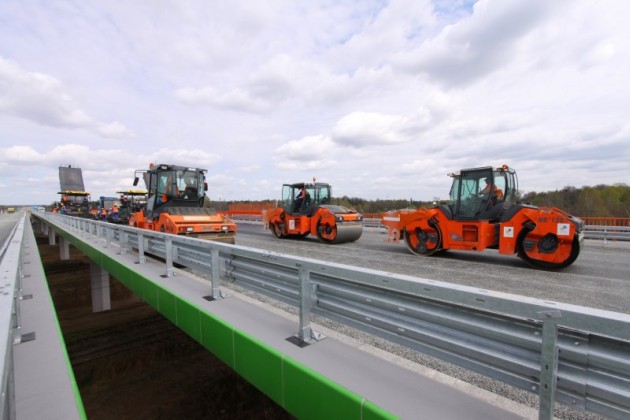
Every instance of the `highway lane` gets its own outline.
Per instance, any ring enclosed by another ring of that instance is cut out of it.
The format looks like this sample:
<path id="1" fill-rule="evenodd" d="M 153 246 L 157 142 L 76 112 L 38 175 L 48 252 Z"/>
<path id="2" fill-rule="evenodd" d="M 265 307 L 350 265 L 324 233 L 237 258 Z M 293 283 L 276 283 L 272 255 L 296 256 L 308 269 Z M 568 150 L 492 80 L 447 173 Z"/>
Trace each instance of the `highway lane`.
<path id="1" fill-rule="evenodd" d="M 16 213 L 10 214 L 4 213 L 0 213 L 0 248 L 4 244 L 12 230 L 18 222 L 22 216 L 21 213 Z"/>
<path id="2" fill-rule="evenodd" d="M 459 284 L 520 295 L 625 313 L 630 313 L 630 243 L 618 242 L 586 241 L 578 259 L 574 264 L 561 271 L 544 271 L 531 268 L 524 262 L 515 256 L 500 255 L 496 250 L 477 252 L 449 251 L 440 256 L 428 257 L 415 256 L 408 251 L 403 243 L 386 243 L 385 230 L 373 228 L 365 229 L 361 238 L 357 242 L 333 245 L 322 244 L 316 238 L 292 239 L 277 239 L 260 224 L 239 223 L 236 243 L 240 245 L 311 258 Z"/>

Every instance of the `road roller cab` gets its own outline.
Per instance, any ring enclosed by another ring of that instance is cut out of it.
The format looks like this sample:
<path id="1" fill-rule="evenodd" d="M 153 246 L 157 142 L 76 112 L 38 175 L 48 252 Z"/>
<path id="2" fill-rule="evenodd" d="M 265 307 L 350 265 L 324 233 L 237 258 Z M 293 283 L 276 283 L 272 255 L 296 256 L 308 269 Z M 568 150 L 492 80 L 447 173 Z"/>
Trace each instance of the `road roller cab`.
<path id="1" fill-rule="evenodd" d="M 331 200 L 331 186 L 326 183 L 319 183 L 314 181 L 313 183 L 304 183 L 284 184 L 282 191 L 282 207 L 266 210 L 264 217 L 265 225 L 271 229 L 274 235 L 278 238 L 316 236 L 322 243 L 338 243 L 355 241 L 361 236 L 363 227 L 363 216 L 354 210 L 342 206 L 330 204 Z"/>

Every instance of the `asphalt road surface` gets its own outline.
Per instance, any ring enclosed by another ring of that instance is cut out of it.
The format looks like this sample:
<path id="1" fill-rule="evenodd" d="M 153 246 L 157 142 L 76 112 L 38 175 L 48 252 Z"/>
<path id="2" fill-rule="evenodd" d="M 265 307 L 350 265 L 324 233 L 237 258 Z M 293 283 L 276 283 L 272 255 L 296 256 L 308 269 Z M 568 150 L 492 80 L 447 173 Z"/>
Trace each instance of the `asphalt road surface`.
<path id="1" fill-rule="evenodd" d="M 15 213 L 10 214 L 4 213 L 0 213 L 0 249 L 8 238 L 9 235 L 22 216 L 21 214 Z"/>
<path id="2" fill-rule="evenodd" d="M 542 299 L 625 313 L 630 313 L 630 242 L 591 240 L 585 241 L 578 259 L 570 266 L 560 271 L 545 271 L 532 268 L 516 256 L 500 255 L 495 249 L 481 252 L 450 251 L 438 256 L 429 257 L 412 255 L 402 243 L 386 243 L 385 229 L 367 228 L 357 241 L 350 243 L 327 245 L 310 236 L 302 239 L 278 239 L 261 224 L 239 223 L 236 244 L 276 252 L 424 278 Z"/>

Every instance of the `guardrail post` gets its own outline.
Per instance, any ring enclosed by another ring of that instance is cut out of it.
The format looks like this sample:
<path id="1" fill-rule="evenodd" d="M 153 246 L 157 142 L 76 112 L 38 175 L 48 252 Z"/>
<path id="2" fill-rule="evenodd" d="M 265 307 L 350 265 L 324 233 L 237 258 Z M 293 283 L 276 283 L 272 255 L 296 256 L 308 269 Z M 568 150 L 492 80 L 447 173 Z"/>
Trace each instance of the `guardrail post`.
<path id="1" fill-rule="evenodd" d="M 13 332 L 13 342 L 16 344 L 21 341 L 21 322 L 20 303 L 22 291 L 23 267 L 23 263 L 22 251 L 19 252 L 18 259 L 17 274 L 15 280 L 14 290 L 10 291 L 13 295 L 13 326 L 12 324 Z"/>
<path id="2" fill-rule="evenodd" d="M 121 227 L 119 227 L 119 249 L 121 250 L 118 252 L 122 255 L 126 254 L 127 250 L 128 239 L 127 238 L 127 232 Z"/>
<path id="3" fill-rule="evenodd" d="M 98 227 L 100 228 L 98 231 L 98 240 L 100 241 L 101 237 L 103 239 L 105 243 L 105 247 L 107 247 L 108 243 L 108 230 L 105 225 L 102 225 Z"/>
<path id="4" fill-rule="evenodd" d="M 213 247 L 211 250 L 211 295 L 212 299 L 221 299 L 222 297 L 220 286 L 220 269 L 219 265 L 220 263 L 219 254 L 219 250 Z"/>
<path id="5" fill-rule="evenodd" d="M 138 250 L 138 263 L 141 264 L 145 264 L 146 262 L 146 257 L 144 254 L 144 238 L 143 234 L 139 231 L 137 232 Z"/>
<path id="6" fill-rule="evenodd" d="M 113 232 L 110 228 L 103 226 L 103 228 L 105 236 L 105 248 L 109 248 L 111 247 Z"/>
<path id="7" fill-rule="evenodd" d="M 165 237 L 165 241 L 166 273 L 166 277 L 174 277 L 173 260 L 173 254 L 175 251 L 175 247 L 173 247 L 172 239 L 169 237 Z"/>
<path id="8" fill-rule="evenodd" d="M 299 312 L 299 330 L 297 335 L 295 336 L 298 340 L 297 344 L 302 347 L 325 338 L 325 336 L 313 330 L 310 324 L 310 316 L 311 314 L 313 289 L 315 285 L 310 280 L 310 272 L 302 266 L 300 264 L 298 273 L 299 289 L 299 297 L 300 301 Z"/>
<path id="9" fill-rule="evenodd" d="M 543 319 L 542 326 L 541 366 L 539 397 L 540 395 L 539 416 L 540 420 L 549 420 L 553 418 L 558 365 L 558 348 L 557 344 L 558 334 L 557 320 L 561 317 L 560 311 L 555 310 L 539 312 L 539 316 Z"/>

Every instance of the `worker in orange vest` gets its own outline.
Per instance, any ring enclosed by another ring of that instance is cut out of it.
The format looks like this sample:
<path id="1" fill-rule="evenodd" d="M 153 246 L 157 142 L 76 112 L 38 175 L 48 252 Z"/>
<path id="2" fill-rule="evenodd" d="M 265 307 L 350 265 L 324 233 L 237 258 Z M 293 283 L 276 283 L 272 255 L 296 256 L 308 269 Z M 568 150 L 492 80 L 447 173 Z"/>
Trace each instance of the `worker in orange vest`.
<path id="1" fill-rule="evenodd" d="M 107 216 L 107 210 L 103 207 L 101 210 L 101 218 L 104 222 L 106 220 Z"/>
<path id="2" fill-rule="evenodd" d="M 119 214 L 118 207 L 116 203 L 114 203 L 112 210 L 112 219 L 117 222 L 118 220 Z"/>

